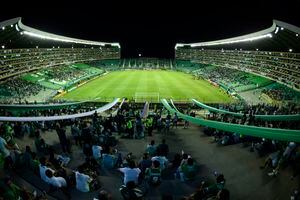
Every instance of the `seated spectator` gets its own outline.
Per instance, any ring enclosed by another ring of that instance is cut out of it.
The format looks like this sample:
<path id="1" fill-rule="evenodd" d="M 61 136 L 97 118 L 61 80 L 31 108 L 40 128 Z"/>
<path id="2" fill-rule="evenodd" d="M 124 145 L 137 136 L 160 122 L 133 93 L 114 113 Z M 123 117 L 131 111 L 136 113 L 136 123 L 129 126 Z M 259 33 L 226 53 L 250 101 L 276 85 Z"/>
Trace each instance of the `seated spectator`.
<path id="1" fill-rule="evenodd" d="M 157 185 L 161 183 L 161 170 L 159 161 L 155 160 L 154 160 L 151 167 L 146 169 L 145 176 L 149 183 L 149 184 L 153 185 Z"/>
<path id="2" fill-rule="evenodd" d="M 6 177 L 5 177 L 3 182 L 0 182 L 0 198 L 3 197 L 3 199 L 8 200 L 29 199 L 33 196 L 33 195 L 29 193 L 29 192 L 22 188 L 21 188 L 12 182 L 11 178 L 8 176 Z"/>
<path id="3" fill-rule="evenodd" d="M 219 191 L 224 189 L 226 180 L 225 179 L 223 174 L 216 174 L 216 183 L 208 187 L 204 188 L 205 194 L 212 194 L 216 195 Z"/>
<path id="4" fill-rule="evenodd" d="M 121 194 L 124 200 L 140 200 L 144 198 L 145 192 L 144 192 L 140 189 L 136 187 L 136 185 L 134 181 L 129 181 L 126 185 L 122 185 L 120 189 Z"/>
<path id="5" fill-rule="evenodd" d="M 48 178 L 48 183 L 53 186 L 59 188 L 63 187 L 67 187 L 67 183 L 65 179 L 62 177 L 58 177 L 54 176 L 52 171 L 48 169 L 45 172 L 45 173 Z"/>
<path id="6" fill-rule="evenodd" d="M 100 174 L 100 167 L 96 160 L 92 157 L 87 157 L 86 156 L 85 161 L 81 166 L 80 164 L 80 168 L 84 170 L 85 171 L 89 171 L 87 172 L 93 173 Z"/>
<path id="7" fill-rule="evenodd" d="M 78 171 L 75 172 L 76 185 L 76 189 L 82 192 L 89 192 L 90 190 L 89 183 L 92 182 L 92 178 L 89 176 L 83 173 L 81 169 L 79 167 Z"/>
<path id="8" fill-rule="evenodd" d="M 117 156 L 114 155 L 114 154 L 108 153 L 110 154 L 103 154 L 102 157 L 102 164 L 105 168 L 110 169 L 111 169 L 115 168 L 117 161 Z"/>
<path id="9" fill-rule="evenodd" d="M 132 161 L 130 162 L 128 167 L 120 168 L 119 167 L 119 171 L 121 171 L 124 175 L 124 182 L 125 186 L 129 181 L 132 181 L 137 184 L 138 183 L 138 179 L 139 175 L 141 172 L 142 171 L 138 168 L 136 168 L 136 165 L 134 161 Z"/>
<path id="10" fill-rule="evenodd" d="M 46 164 L 46 159 L 45 157 L 41 157 L 39 161 L 40 161 L 39 170 L 41 179 L 47 183 L 49 183 L 49 179 L 46 175 L 45 172 L 48 170 L 52 171 L 52 173 L 54 173 L 56 172 L 52 169 L 47 167 Z"/>
<path id="11" fill-rule="evenodd" d="M 188 158 L 187 163 L 185 163 L 182 165 L 181 165 L 179 170 L 180 176 L 180 180 L 182 181 L 191 180 L 195 178 L 196 172 L 196 166 L 193 159 L 192 158 Z"/>
<path id="12" fill-rule="evenodd" d="M 97 198 L 92 199 L 94 200 L 112 200 L 112 195 L 108 192 L 104 190 L 101 190 L 98 195 Z"/>
<path id="13" fill-rule="evenodd" d="M 154 156 L 155 155 L 157 150 L 157 145 L 156 147 L 155 142 L 153 139 L 150 144 L 148 144 L 146 148 L 146 152 L 151 156 Z"/>

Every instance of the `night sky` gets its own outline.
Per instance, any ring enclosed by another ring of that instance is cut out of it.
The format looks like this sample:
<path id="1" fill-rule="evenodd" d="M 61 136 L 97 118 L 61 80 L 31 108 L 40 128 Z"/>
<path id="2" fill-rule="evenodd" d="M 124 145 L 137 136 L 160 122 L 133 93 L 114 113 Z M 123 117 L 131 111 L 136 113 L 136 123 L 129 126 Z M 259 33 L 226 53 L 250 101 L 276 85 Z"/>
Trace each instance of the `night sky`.
<path id="1" fill-rule="evenodd" d="M 23 17 L 23 23 L 32 27 L 49 32 L 77 38 L 99 41 L 110 42 L 120 42 L 122 49 L 122 58 L 137 57 L 140 52 L 143 57 L 149 57 L 170 58 L 174 57 L 174 49 L 175 43 L 195 42 L 206 41 L 231 37 L 249 33 L 270 27 L 272 24 L 272 19 L 276 19 L 284 21 L 300 27 L 300 0 L 272 1 L 250 1 L 243 0 L 234 2 L 230 1 L 216 1 L 212 0 L 207 2 L 199 0 L 198 3 L 192 3 L 188 0 L 176 1 L 171 1 L 163 3 L 152 1 L 141 1 L 128 4 L 118 2 L 98 3 L 102 1 L 82 1 L 77 3 L 76 1 L 53 1 L 46 0 L 35 2 L 19 4 L 9 0 L 4 9 L 1 4 L 0 21 L 16 17 Z"/>

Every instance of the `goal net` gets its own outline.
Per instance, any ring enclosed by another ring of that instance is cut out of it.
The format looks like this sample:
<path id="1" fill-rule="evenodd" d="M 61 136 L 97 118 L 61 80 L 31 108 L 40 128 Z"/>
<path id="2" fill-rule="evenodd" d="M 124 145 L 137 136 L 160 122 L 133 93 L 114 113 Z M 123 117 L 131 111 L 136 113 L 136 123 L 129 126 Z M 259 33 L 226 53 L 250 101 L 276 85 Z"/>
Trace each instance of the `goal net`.
<path id="1" fill-rule="evenodd" d="M 152 92 L 154 93 L 144 92 L 136 92 L 134 98 L 135 102 L 145 102 L 147 101 L 151 103 L 158 103 L 160 99 L 159 97 L 159 93 L 156 93 Z"/>

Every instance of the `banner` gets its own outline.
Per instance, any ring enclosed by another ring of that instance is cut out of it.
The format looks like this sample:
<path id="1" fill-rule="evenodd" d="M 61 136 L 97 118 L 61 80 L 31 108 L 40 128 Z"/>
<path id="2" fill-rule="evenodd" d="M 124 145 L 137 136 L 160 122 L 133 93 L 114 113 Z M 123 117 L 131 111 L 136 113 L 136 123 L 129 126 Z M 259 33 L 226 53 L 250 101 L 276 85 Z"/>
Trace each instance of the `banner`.
<path id="1" fill-rule="evenodd" d="M 295 121 L 300 120 L 300 114 L 294 114 L 290 115 L 254 115 L 255 118 L 258 119 L 266 121 Z M 194 99 L 191 100 L 198 106 L 208 110 L 212 112 L 227 114 L 231 115 L 242 118 L 244 114 L 242 113 L 238 113 L 224 110 L 215 108 L 204 104 Z"/>
<path id="2" fill-rule="evenodd" d="M 87 112 L 74 114 L 57 116 L 48 116 L 30 117 L 3 117 L 5 116 L 0 117 L 0 121 L 6 121 L 17 122 L 15 121 L 23 122 L 42 121 L 49 121 L 62 120 L 78 118 L 90 116 L 96 113 L 100 113 L 108 110 L 117 104 L 120 99 L 118 98 L 117 98 L 112 102 L 107 104 L 97 109 L 90 111 Z"/>
<path id="3" fill-rule="evenodd" d="M 234 133 L 238 133 L 244 135 L 252 136 L 257 137 L 277 140 L 286 141 L 300 142 L 300 130 L 279 129 L 273 128 L 269 128 L 252 126 L 236 124 L 221 122 L 211 120 L 207 120 L 200 118 L 192 117 L 181 113 L 172 108 L 169 104 L 166 99 L 162 99 L 161 101 L 165 108 L 172 113 L 176 113 L 179 117 L 192 123 L 217 129 L 225 131 Z"/>

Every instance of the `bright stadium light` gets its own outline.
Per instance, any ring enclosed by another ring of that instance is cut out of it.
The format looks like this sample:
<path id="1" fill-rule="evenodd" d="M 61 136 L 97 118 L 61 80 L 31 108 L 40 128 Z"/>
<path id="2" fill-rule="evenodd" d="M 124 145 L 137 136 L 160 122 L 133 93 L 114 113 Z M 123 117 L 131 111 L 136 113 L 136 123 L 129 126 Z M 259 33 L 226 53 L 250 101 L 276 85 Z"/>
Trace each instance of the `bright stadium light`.
<path id="1" fill-rule="evenodd" d="M 13 27 L 13 25 L 10 25 L 10 27 Z"/>
<path id="2" fill-rule="evenodd" d="M 23 31 L 24 33 L 25 34 L 29 36 L 34 37 L 41 39 L 51 40 L 63 42 L 72 43 L 82 44 L 91 45 L 104 46 L 109 43 L 96 42 L 84 40 L 69 38 L 50 35 L 44 35 L 37 33 L 27 31 Z M 111 46 L 116 46 L 120 48 L 120 45 L 117 43 L 111 43 Z"/>
<path id="3" fill-rule="evenodd" d="M 38 46 L 35 47 L 38 49 Z"/>
<path id="4" fill-rule="evenodd" d="M 279 30 L 279 27 L 276 27 L 275 34 L 277 34 Z"/>
<path id="5" fill-rule="evenodd" d="M 259 49 L 256 49 L 257 52 Z"/>
<path id="6" fill-rule="evenodd" d="M 296 34 L 296 38 L 297 37 L 300 35 Z"/>
<path id="7" fill-rule="evenodd" d="M 191 44 L 191 47 L 204 46 L 212 46 L 217 45 L 230 44 L 242 42 L 247 42 L 263 39 L 268 38 L 272 38 L 272 34 L 271 33 L 267 33 L 269 34 L 266 34 L 258 36 L 252 37 L 241 39 L 234 40 L 228 41 L 223 41 L 207 42 Z"/>
<path id="8" fill-rule="evenodd" d="M 5 30 L 5 27 L 2 27 L 2 30 Z"/>
<path id="9" fill-rule="evenodd" d="M 3 44 L 2 46 L 1 46 L 3 50 L 5 47 Z"/>
<path id="10" fill-rule="evenodd" d="M 20 32 L 18 25 L 16 23 L 15 27 L 18 32 Z"/>
<path id="11" fill-rule="evenodd" d="M 289 52 L 292 52 L 294 50 L 290 49 L 289 48 Z"/>
<path id="12" fill-rule="evenodd" d="M 143 55 L 140 53 L 137 55 L 140 57 Z"/>
<path id="13" fill-rule="evenodd" d="M 23 35 L 25 33 L 22 32 L 19 34 Z"/>
<path id="14" fill-rule="evenodd" d="M 284 30 L 284 28 L 282 26 L 280 30 Z"/>

